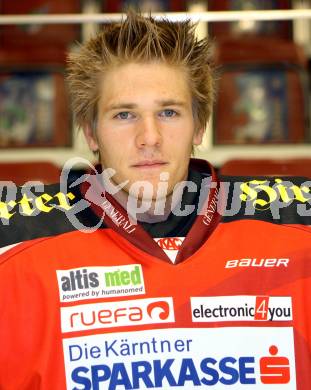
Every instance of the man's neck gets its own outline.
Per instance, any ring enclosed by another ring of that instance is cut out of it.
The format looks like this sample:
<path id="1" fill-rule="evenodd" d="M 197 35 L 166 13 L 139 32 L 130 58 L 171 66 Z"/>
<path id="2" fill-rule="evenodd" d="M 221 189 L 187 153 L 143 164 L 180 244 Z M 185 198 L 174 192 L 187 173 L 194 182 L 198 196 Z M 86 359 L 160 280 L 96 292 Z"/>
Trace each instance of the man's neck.
<path id="1" fill-rule="evenodd" d="M 117 202 L 124 208 L 130 217 L 141 222 L 150 223 L 158 223 L 167 220 L 170 214 L 177 204 L 180 204 L 183 196 L 183 191 L 176 185 L 173 192 L 165 196 L 153 198 L 152 199 L 139 196 L 136 194 L 131 194 L 121 188 L 117 192 L 113 191 L 112 195 Z M 110 193 L 109 188 L 116 189 L 116 184 L 111 181 L 111 179 L 104 176 L 101 176 L 104 186 L 108 193 Z M 184 179 L 187 180 L 188 172 Z"/>
<path id="2" fill-rule="evenodd" d="M 162 198 L 158 199 L 145 199 L 136 197 L 122 190 L 114 195 L 114 197 L 118 202 L 127 212 L 132 218 L 136 219 L 141 222 L 151 223 L 155 223 L 165 221 L 168 217 L 172 210 L 172 194 Z"/>

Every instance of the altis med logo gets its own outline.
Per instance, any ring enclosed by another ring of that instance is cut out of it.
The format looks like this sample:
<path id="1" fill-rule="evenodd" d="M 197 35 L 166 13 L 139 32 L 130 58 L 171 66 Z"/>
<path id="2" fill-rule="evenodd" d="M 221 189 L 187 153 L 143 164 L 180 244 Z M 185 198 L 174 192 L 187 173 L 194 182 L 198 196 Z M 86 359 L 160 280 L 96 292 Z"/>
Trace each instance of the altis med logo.
<path id="1" fill-rule="evenodd" d="M 143 294 L 145 293 L 144 279 L 141 265 L 137 264 L 129 265 L 93 267 L 87 267 L 56 271 L 61 302 L 70 302 L 80 300 L 120 296 L 127 296 Z"/>
<path id="2" fill-rule="evenodd" d="M 67 389 L 99 390 L 166 389 L 177 389 L 192 390 L 200 388 L 204 389 L 231 390 L 296 390 L 293 330 L 289 327 L 225 327 L 223 328 L 187 328 L 147 330 L 121 333 L 92 335 L 76 338 L 63 339 L 63 344 Z"/>

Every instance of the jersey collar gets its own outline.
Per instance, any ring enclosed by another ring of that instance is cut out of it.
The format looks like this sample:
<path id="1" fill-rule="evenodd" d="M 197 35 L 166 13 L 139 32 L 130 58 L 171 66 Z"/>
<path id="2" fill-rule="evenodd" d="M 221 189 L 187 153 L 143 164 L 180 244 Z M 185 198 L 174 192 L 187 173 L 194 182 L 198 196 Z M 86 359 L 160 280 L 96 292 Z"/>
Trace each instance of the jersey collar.
<path id="1" fill-rule="evenodd" d="M 153 256 L 163 260 L 172 264 L 170 259 L 154 240 L 143 228 L 140 224 L 133 224 L 131 219 L 124 208 L 120 205 L 112 195 L 108 193 L 95 175 L 90 175 L 87 181 L 83 182 L 80 187 L 82 195 L 86 197 L 88 201 L 91 201 L 91 208 L 104 222 L 107 226 L 122 236 L 136 247 Z M 192 159 L 191 158 L 189 168 L 202 173 L 210 177 L 208 185 L 209 188 L 205 188 L 206 196 L 199 211 L 194 223 L 191 228 L 179 250 L 175 263 L 178 264 L 194 254 L 210 236 L 217 226 L 220 220 L 220 215 L 217 210 L 220 184 L 216 173 L 213 167 L 206 160 Z"/>

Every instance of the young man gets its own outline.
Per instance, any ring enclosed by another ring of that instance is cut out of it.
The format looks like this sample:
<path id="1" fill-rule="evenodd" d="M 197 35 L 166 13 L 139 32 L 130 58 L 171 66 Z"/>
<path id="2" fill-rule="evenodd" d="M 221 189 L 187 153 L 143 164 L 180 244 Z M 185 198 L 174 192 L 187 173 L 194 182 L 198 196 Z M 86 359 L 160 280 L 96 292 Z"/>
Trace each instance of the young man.
<path id="1" fill-rule="evenodd" d="M 104 25 L 102 32 L 69 58 L 69 81 L 77 124 L 82 127 L 91 150 L 99 156 L 102 174 L 90 174 L 78 183 L 36 189 L 31 193 L 25 189 L 12 199 L 7 198 L 2 204 L 1 243 L 6 246 L 0 259 L 0 388 L 7 389 L 194 389 L 199 388 L 230 389 L 293 389 L 306 390 L 311 387 L 310 336 L 311 249 L 310 186 L 305 178 L 292 183 L 284 179 L 227 179 L 220 184 L 212 167 L 202 160 L 190 160 L 192 148 L 201 142 L 205 124 L 209 117 L 213 96 L 213 85 L 206 40 L 197 41 L 192 27 L 188 22 L 177 24 L 129 14 L 121 24 Z"/>

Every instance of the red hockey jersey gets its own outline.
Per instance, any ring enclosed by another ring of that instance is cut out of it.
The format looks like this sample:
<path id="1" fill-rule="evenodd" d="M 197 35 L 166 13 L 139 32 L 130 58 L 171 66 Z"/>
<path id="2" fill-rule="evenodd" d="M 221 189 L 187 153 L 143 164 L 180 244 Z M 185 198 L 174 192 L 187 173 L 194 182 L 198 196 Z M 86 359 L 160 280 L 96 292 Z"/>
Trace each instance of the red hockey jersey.
<path id="1" fill-rule="evenodd" d="M 113 224 L 89 233 L 73 229 L 41 238 L 33 238 L 3 253 L 0 259 L 0 390 L 105 389 L 224 389 L 309 390 L 311 385 L 311 230 L 307 224 L 311 217 L 301 219 L 291 211 L 287 216 L 283 207 L 279 221 L 267 219 L 267 204 L 272 196 L 253 199 L 251 190 L 267 187 L 267 180 L 256 180 L 251 187 L 250 180 L 241 185 L 240 200 L 264 207 L 262 211 L 246 218 L 241 215 L 219 219 L 210 196 L 182 244 L 173 237 L 165 238 L 164 244 L 180 252 L 174 265 L 161 254 L 162 249 L 138 226 L 137 231 Z M 142 237 L 145 242 L 138 247 L 135 242 Z M 292 194 L 298 194 L 298 187 L 291 188 Z M 272 180 L 273 185 L 281 183 Z"/>

